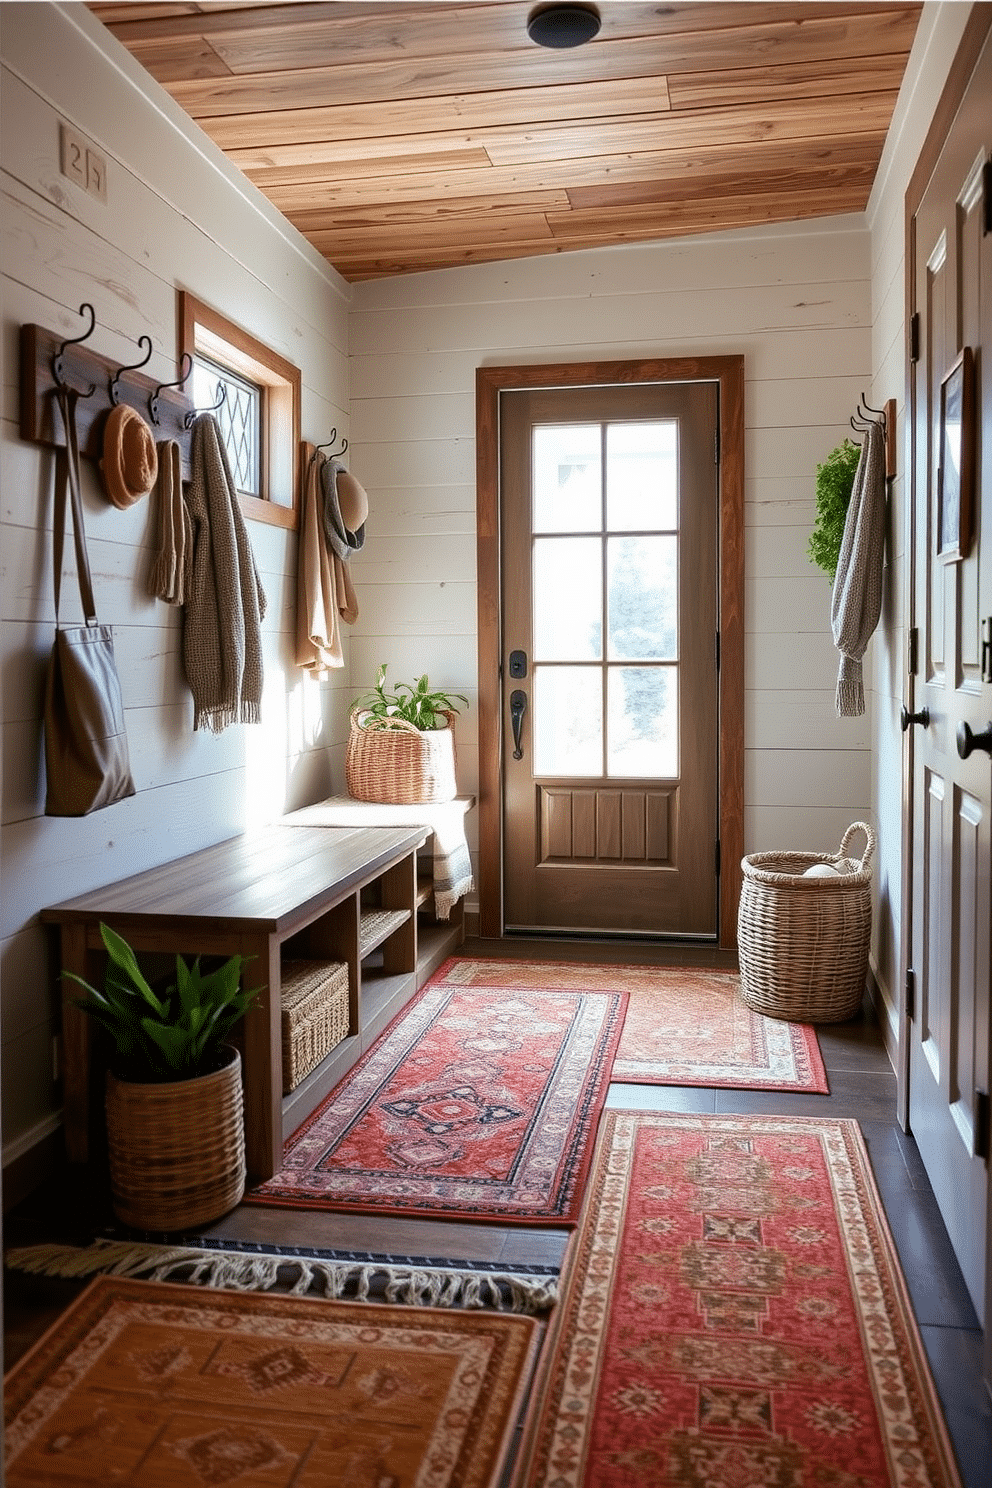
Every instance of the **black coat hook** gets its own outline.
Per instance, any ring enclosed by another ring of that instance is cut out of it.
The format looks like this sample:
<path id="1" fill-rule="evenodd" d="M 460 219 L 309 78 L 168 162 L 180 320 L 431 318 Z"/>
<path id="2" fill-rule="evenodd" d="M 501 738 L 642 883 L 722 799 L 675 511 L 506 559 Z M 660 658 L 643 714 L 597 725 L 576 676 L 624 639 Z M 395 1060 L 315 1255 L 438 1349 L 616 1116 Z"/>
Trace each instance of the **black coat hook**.
<path id="1" fill-rule="evenodd" d="M 873 416 L 881 419 L 884 424 L 885 418 L 885 414 L 884 410 L 878 410 L 867 404 L 862 393 L 859 398 L 859 403 L 858 412 L 863 417 Z"/>
<path id="2" fill-rule="evenodd" d="M 139 338 L 138 345 L 147 348 L 145 356 L 137 363 L 124 365 L 119 368 L 110 382 L 109 389 L 111 403 L 116 406 L 120 401 L 120 380 L 124 373 L 132 370 L 136 370 L 146 365 L 152 356 L 153 345 L 151 338 L 147 335 L 143 335 Z"/>
<path id="3" fill-rule="evenodd" d="M 315 446 L 312 458 L 315 458 L 318 452 L 335 444 L 338 436 L 336 426 L 331 430 L 331 435 L 329 440 L 321 444 Z M 346 451 L 348 447 L 348 439 L 342 436 L 342 449 L 333 453 L 337 456 L 343 455 Z"/>
<path id="4" fill-rule="evenodd" d="M 160 385 L 156 389 L 154 393 L 149 399 L 149 409 L 153 423 L 158 424 L 159 399 L 162 392 L 169 388 L 183 387 L 193 371 L 193 360 L 189 352 L 184 352 L 180 364 L 181 375 L 178 381 Z"/>
<path id="5" fill-rule="evenodd" d="M 90 323 L 88 329 L 80 336 L 73 338 L 69 338 L 62 342 L 52 362 L 53 373 L 56 381 L 61 387 L 66 387 L 64 355 L 68 346 L 84 342 L 92 335 L 95 327 L 95 313 L 92 304 L 85 302 L 80 306 L 79 315 L 88 314 Z M 79 396 L 85 398 L 91 396 L 95 390 L 95 385 L 91 384 L 86 392 L 80 391 Z"/>
<path id="6" fill-rule="evenodd" d="M 199 415 L 216 411 L 223 405 L 226 399 L 227 386 L 219 381 L 217 402 L 205 409 L 199 409 L 195 408 L 186 414 L 183 423 L 184 429 L 190 429 Z"/>

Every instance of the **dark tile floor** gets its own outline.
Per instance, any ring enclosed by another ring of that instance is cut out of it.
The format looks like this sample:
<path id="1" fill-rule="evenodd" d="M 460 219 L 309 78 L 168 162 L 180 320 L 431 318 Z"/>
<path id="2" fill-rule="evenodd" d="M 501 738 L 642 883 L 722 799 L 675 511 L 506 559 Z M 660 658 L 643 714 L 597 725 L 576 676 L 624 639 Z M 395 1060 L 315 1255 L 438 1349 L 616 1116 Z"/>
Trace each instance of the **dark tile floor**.
<path id="1" fill-rule="evenodd" d="M 992 1481 L 992 1404 L 981 1380 L 982 1336 L 913 1138 L 902 1133 L 896 1120 L 896 1080 L 870 1010 L 850 1023 L 817 1029 L 830 1085 L 830 1096 L 615 1084 L 609 1089 L 609 1105 L 632 1109 L 825 1115 L 856 1118 L 860 1125 L 958 1458 L 965 1488 L 988 1488 Z M 541 1263 L 561 1259 L 567 1232 L 341 1215 L 317 1215 L 242 1206 L 212 1229 L 225 1238 L 463 1258 L 467 1260 Z M 81 1240 L 100 1217 L 101 1198 L 91 1192 L 66 1212 L 64 1180 L 60 1178 L 4 1217 L 6 1246 L 59 1237 Z M 4 1297 L 4 1362 L 7 1369 L 80 1289 L 75 1284 L 47 1282 L 6 1274 Z M 556 960 L 640 961 L 660 959 L 657 949 L 476 941 L 466 943 L 463 954 L 531 956 Z M 726 966 L 719 952 L 666 953 L 664 960 Z"/>

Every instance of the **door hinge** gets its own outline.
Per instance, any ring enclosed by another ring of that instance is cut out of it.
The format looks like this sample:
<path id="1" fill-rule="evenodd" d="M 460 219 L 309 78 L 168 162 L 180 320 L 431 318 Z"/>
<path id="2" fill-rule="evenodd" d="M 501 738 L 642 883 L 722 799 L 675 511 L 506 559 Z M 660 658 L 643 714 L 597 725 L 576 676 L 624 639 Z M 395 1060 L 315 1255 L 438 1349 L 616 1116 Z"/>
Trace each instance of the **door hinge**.
<path id="1" fill-rule="evenodd" d="M 907 1019 L 912 1022 L 915 1018 L 915 970 L 911 967 L 906 970 L 905 989 L 905 1010 Z"/>
<path id="2" fill-rule="evenodd" d="M 992 157 L 984 163 L 982 176 L 983 184 L 983 237 L 992 232 Z"/>
<path id="3" fill-rule="evenodd" d="M 919 312 L 915 312 L 911 317 L 910 326 L 910 360 L 915 363 L 919 360 L 920 354 L 920 317 Z"/>
<path id="4" fill-rule="evenodd" d="M 992 1104 L 989 1092 L 977 1088 L 974 1093 L 974 1155 L 988 1161 L 990 1154 L 990 1125 L 992 1125 Z"/>
<path id="5" fill-rule="evenodd" d="M 721 873 L 721 844 L 720 839 L 716 839 L 715 844 L 715 874 L 718 879 Z"/>
<path id="6" fill-rule="evenodd" d="M 918 669 L 918 647 L 919 635 L 918 628 L 914 626 L 909 628 L 908 635 L 908 675 L 915 677 Z"/>

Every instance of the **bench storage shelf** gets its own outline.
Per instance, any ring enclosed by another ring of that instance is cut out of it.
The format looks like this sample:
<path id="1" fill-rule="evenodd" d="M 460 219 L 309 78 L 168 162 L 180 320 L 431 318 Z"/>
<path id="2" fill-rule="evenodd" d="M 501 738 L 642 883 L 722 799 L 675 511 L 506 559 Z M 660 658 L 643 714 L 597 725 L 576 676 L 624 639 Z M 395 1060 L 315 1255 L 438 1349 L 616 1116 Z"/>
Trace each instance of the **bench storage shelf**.
<path id="1" fill-rule="evenodd" d="M 41 920 L 58 927 L 60 966 L 99 986 L 105 963 L 99 921 L 111 923 L 140 954 L 246 956 L 244 983 L 264 989 L 259 1004 L 243 1020 L 241 1036 L 245 1092 L 246 1151 L 249 1175 L 254 1182 L 272 1175 L 281 1164 L 283 1144 L 463 937 L 462 925 L 444 926 L 418 956 L 418 921 L 424 920 L 422 894 L 417 878 L 417 854 L 430 832 L 422 827 L 317 827 L 281 824 L 262 828 L 43 910 Z M 347 1032 L 312 1069 L 284 1094 L 282 970 L 303 960 L 347 967 Z M 72 982 L 62 982 L 64 1122 L 69 1161 L 85 1164 L 101 1144 L 103 1070 L 95 1067 L 89 1018 L 75 1006 Z"/>

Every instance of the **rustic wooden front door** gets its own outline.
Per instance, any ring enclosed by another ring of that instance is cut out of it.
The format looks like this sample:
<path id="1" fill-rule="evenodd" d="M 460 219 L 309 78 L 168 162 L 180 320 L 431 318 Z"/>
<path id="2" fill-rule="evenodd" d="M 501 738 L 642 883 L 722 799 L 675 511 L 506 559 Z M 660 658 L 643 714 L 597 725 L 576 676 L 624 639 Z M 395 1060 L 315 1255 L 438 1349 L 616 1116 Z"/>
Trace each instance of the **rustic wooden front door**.
<path id="1" fill-rule="evenodd" d="M 909 1120 L 979 1319 L 986 1321 L 990 1039 L 990 857 L 992 846 L 992 536 L 984 527 L 992 510 L 992 379 L 987 368 L 992 349 L 992 240 L 987 162 L 992 158 L 992 39 L 988 41 L 910 220 L 911 310 L 917 318 L 912 383 L 912 618 L 917 638 L 912 697 L 906 714 L 912 811 L 910 904 L 912 928 L 907 985 L 915 1003 L 908 1028 Z M 974 457 L 973 502 L 968 488 L 970 455 Z M 973 419 L 966 416 L 971 393 L 976 399 Z"/>
<path id="2" fill-rule="evenodd" d="M 518 390 L 504 395 L 501 421 L 503 676 L 503 799 L 505 924 L 511 930 L 652 934 L 716 938 L 718 918 L 718 647 L 717 556 L 718 496 L 717 385 L 712 381 L 633 386 Z"/>

